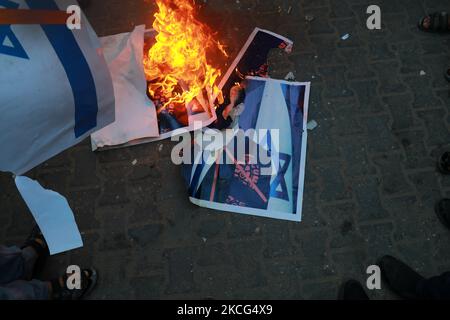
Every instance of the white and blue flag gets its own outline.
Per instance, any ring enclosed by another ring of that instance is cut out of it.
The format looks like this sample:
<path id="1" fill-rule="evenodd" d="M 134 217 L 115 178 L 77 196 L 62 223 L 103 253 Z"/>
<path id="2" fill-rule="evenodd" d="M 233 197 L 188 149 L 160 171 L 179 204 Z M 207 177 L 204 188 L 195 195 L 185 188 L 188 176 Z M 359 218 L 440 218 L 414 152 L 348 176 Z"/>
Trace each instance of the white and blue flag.
<path id="1" fill-rule="evenodd" d="M 94 132 L 113 122 L 115 113 L 115 105 L 114 92 L 111 77 L 101 50 L 98 38 L 84 16 L 82 16 L 81 29 L 70 30 L 66 25 L 0 25 L 0 153 L 0 171 L 9 171 L 20 175 L 84 139 Z M 66 11 L 69 6 L 78 3 L 72 0 L 0 0 L 0 8 L 39 10 L 55 10 Z"/>
<path id="2" fill-rule="evenodd" d="M 261 145 L 263 149 L 267 150 L 270 157 L 270 163 L 263 163 L 260 159 L 256 161 L 243 163 L 226 161 L 227 157 L 237 159 L 238 155 L 232 144 L 226 145 L 218 154 L 216 163 L 206 162 L 203 155 L 209 151 L 204 150 L 202 156 L 198 156 L 192 165 L 186 166 L 190 200 L 197 205 L 213 209 L 293 221 L 301 221 L 306 157 L 308 107 L 310 83 L 290 82 L 257 77 L 247 77 L 245 83 L 245 92 L 244 109 L 238 120 L 238 127 L 246 133 L 253 129 L 257 132 L 266 132 L 266 137 L 256 139 L 246 136 L 246 152 L 250 150 L 249 145 L 253 143 Z M 271 174 L 262 174 L 267 167 L 271 168 Z M 253 156 L 250 152 L 244 156 L 247 160 Z M 272 132 L 277 132 L 277 137 L 272 137 Z"/>

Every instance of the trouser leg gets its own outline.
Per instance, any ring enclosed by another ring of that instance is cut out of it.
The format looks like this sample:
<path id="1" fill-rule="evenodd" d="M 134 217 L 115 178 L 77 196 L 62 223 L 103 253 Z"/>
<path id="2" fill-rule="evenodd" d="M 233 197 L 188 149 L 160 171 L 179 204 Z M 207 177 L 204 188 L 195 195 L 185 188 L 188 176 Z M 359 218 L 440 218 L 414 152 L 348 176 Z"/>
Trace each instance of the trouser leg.
<path id="1" fill-rule="evenodd" d="M 424 280 L 419 283 L 417 290 L 419 296 L 424 299 L 450 299 L 450 271 L 439 276 Z"/>
<path id="2" fill-rule="evenodd" d="M 0 286 L 0 299 L 5 300 L 49 300 L 49 290 L 48 283 L 41 281 L 37 280 L 27 281 L 21 280 L 17 280 L 5 285 Z"/>

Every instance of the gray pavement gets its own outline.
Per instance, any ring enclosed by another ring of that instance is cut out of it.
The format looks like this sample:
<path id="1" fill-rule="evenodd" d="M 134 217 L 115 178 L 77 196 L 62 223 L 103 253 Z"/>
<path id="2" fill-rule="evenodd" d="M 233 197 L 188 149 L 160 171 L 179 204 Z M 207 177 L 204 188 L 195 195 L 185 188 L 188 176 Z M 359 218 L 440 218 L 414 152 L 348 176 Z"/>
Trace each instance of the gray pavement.
<path id="1" fill-rule="evenodd" d="M 247 0 L 234 1 L 207 0 L 201 12 L 202 19 L 216 30 L 233 57 L 254 27 L 262 27 L 292 38 L 295 42 L 295 50 L 290 56 L 273 59 L 271 75 L 282 78 L 291 70 L 300 81 L 313 81 L 309 117 L 319 122 L 319 127 L 310 132 L 302 224 L 217 212 L 197 207 L 189 203 L 179 169 L 170 160 L 171 142 L 167 141 L 130 148 L 99 153 L 92 153 L 88 141 L 74 147 L 30 172 L 29 176 L 66 196 L 75 212 L 85 245 L 82 249 L 50 258 L 45 277 L 60 273 L 69 264 L 93 265 L 100 271 L 100 283 L 92 298 L 143 299 L 247 298 L 252 299 L 334 299 L 343 280 L 353 278 L 366 282 L 365 270 L 383 254 L 392 254 L 402 259 L 427 277 L 450 269 L 450 234 L 438 221 L 433 211 L 434 202 L 450 194 L 450 178 L 436 173 L 435 162 L 441 151 L 449 149 L 450 97 L 449 84 L 443 79 L 443 72 L 450 64 L 450 36 L 425 34 L 417 30 L 417 20 L 426 12 L 450 9 L 449 0 L 287 0 L 283 1 Z M 93 0 L 86 13 L 99 36 L 131 31 L 134 25 L 145 23 L 151 25 L 154 5 L 143 1 Z M 0 178 L 0 242 L 8 244 L 20 243 L 28 235 L 33 222 L 10 177 L 3 174 Z M 382 9 L 383 27 L 379 32 L 366 29 L 366 7 L 377 3 Z M 387 290 L 368 292 L 371 297 L 378 299 L 396 298 Z M 352 36 L 345 42 L 339 38 L 346 32 Z M 316 18 L 311 22 L 305 21 L 305 14 Z"/>

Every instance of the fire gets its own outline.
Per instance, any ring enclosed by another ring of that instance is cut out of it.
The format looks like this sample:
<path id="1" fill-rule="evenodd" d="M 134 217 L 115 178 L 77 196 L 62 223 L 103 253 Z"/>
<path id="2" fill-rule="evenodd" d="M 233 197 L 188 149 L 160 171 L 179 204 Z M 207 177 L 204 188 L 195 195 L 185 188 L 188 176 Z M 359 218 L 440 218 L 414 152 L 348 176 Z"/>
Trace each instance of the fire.
<path id="1" fill-rule="evenodd" d="M 222 72 L 210 65 L 207 60 L 207 53 L 213 50 L 217 50 L 226 56 L 226 52 L 221 44 L 213 38 L 213 34 L 208 27 L 195 18 L 195 8 L 193 0 L 155 0 L 159 10 L 155 15 L 153 26 L 157 33 L 156 42 L 149 50 L 144 59 L 144 67 L 147 79 L 149 83 L 148 88 L 151 97 L 161 96 L 165 102 L 163 109 L 169 105 L 185 105 L 195 99 L 206 109 L 206 103 L 214 106 L 214 98 L 222 95 L 216 83 Z"/>

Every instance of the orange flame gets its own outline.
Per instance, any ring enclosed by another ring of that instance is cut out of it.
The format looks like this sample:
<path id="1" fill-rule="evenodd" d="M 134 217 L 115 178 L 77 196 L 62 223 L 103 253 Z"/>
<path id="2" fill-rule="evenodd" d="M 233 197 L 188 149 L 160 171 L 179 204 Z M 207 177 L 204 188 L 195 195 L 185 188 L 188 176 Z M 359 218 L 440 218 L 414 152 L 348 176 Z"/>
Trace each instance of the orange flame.
<path id="1" fill-rule="evenodd" d="M 156 42 L 149 50 L 144 60 L 144 67 L 147 79 L 150 83 L 148 89 L 151 96 L 158 95 L 164 97 L 166 102 L 162 109 L 171 104 L 180 104 L 184 105 L 196 98 L 205 109 L 204 91 L 206 91 L 209 104 L 214 105 L 214 97 L 220 96 L 220 91 L 216 84 L 216 80 L 220 77 L 221 71 L 211 66 L 207 60 L 207 50 L 218 49 L 222 54 L 227 55 L 221 44 L 213 38 L 212 34 L 207 26 L 196 20 L 193 0 L 155 0 L 159 10 L 155 15 L 155 20 L 152 27 L 157 31 Z"/>

